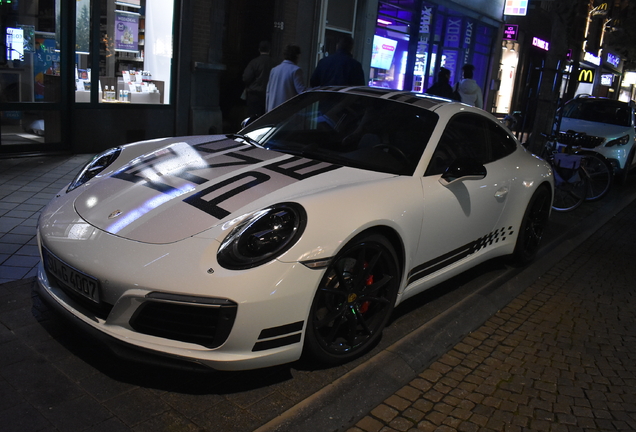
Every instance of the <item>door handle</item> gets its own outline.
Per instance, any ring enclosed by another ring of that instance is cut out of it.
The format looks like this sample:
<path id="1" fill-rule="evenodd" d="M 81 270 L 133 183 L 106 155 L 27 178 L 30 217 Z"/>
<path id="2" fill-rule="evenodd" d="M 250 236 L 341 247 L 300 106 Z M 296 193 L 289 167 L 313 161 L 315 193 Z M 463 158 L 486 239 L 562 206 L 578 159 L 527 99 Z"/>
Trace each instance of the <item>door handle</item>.
<path id="1" fill-rule="evenodd" d="M 505 198 L 509 191 L 508 187 L 502 187 L 496 191 L 495 196 L 497 199 L 501 199 Z"/>

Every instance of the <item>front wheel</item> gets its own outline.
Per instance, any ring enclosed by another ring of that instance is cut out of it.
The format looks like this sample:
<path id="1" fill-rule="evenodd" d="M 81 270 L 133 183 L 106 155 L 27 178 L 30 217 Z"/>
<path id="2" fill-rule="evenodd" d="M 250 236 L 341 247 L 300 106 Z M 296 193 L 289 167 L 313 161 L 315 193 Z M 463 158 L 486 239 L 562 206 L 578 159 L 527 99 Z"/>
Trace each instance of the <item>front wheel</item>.
<path id="1" fill-rule="evenodd" d="M 520 225 L 520 229 L 512 258 L 514 264 L 519 265 L 524 265 L 533 260 L 537 253 L 549 219 L 551 194 L 548 188 L 542 186 L 534 193 L 529 202 Z"/>
<path id="2" fill-rule="evenodd" d="M 337 364 L 352 360 L 372 348 L 378 340 L 393 310 L 400 283 L 401 273 L 395 251 L 390 243 L 383 236 L 376 234 L 369 234 L 354 239 L 337 255 L 327 269 L 317 290 L 310 312 L 305 339 L 304 351 L 307 357 L 324 364 Z"/>

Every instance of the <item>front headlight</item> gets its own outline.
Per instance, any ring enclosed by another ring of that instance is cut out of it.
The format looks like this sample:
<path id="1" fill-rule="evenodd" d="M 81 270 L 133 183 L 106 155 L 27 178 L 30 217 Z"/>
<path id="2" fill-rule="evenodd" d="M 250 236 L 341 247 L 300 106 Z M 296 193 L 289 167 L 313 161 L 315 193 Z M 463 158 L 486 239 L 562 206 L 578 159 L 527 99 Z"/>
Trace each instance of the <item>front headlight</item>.
<path id="1" fill-rule="evenodd" d="M 618 146 L 622 146 L 628 144 L 630 139 L 629 135 L 626 135 L 622 137 L 608 142 L 605 146 L 607 147 Z"/>
<path id="2" fill-rule="evenodd" d="M 97 155 L 87 164 L 84 167 L 78 174 L 70 184 L 66 192 L 70 192 L 93 178 L 105 169 L 115 161 L 121 152 L 121 147 L 115 147 L 107 150 Z"/>
<path id="3" fill-rule="evenodd" d="M 294 245 L 302 234 L 306 225 L 306 213 L 303 207 L 295 203 L 280 203 L 255 213 L 237 225 L 230 233 L 222 243 L 217 254 L 218 263 L 226 269 L 237 270 L 252 268 L 270 261 L 281 255 Z"/>

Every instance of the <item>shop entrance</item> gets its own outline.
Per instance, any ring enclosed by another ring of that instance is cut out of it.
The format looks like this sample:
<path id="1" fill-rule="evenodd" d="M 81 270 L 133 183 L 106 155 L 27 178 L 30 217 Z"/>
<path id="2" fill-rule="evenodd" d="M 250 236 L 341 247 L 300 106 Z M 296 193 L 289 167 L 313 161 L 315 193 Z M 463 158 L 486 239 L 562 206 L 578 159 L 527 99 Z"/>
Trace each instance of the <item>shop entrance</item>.
<path id="1" fill-rule="evenodd" d="M 372 86 L 413 91 L 423 93 L 433 85 L 440 67 L 451 70 L 451 84 L 457 83 L 461 78 L 462 65 L 467 64 L 475 65 L 474 78 L 484 91 L 490 68 L 490 59 L 497 27 L 484 21 L 484 17 L 460 6 L 450 8 L 432 1 L 379 0 L 371 63 Z"/>
<path id="2" fill-rule="evenodd" d="M 313 66 L 317 65 L 318 61 L 324 57 L 335 52 L 338 39 L 345 34 L 353 37 L 355 31 L 355 27 L 357 4 L 357 0 L 326 0 L 322 2 L 320 23 L 321 21 L 319 48 L 316 60 Z"/>

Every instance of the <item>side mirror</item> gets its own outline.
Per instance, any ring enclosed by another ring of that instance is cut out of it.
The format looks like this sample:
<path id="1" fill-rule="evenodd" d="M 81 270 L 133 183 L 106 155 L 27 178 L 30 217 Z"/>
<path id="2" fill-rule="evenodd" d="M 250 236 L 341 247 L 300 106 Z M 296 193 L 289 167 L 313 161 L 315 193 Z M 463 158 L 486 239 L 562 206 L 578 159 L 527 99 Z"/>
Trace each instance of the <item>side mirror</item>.
<path id="1" fill-rule="evenodd" d="M 445 171 L 439 180 L 442 185 L 446 186 L 461 180 L 479 180 L 485 178 L 487 171 L 484 165 L 472 159 L 464 158 L 459 158 L 454 161 Z"/>
<path id="2" fill-rule="evenodd" d="M 248 117 L 244 119 L 241 123 L 241 129 L 245 128 L 246 127 L 260 116 L 255 115 L 257 116 Z"/>

